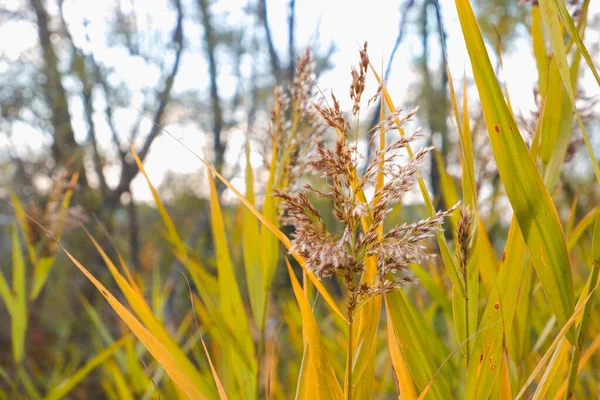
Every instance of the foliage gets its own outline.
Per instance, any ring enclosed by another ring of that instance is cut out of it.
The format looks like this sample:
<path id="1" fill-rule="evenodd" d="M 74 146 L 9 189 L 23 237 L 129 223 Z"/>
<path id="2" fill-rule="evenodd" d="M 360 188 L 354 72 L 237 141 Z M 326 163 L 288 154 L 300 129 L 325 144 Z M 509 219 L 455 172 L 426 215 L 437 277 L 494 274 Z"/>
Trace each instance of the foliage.
<path id="1" fill-rule="evenodd" d="M 44 213 L 26 212 L 16 196 L 12 197 L 18 227 L 11 227 L 12 285 L 0 274 L 0 296 L 11 317 L 14 369 L 2 368 L 0 394 L 7 399 L 24 392 L 28 397 L 56 399 L 73 394 L 81 381 L 94 370 L 105 398 L 280 399 L 357 399 L 380 398 L 425 399 L 591 398 L 598 395 L 600 320 L 595 302 L 600 268 L 600 205 L 588 206 L 582 211 L 577 201 L 566 202 L 560 171 L 567 161 L 573 117 L 583 136 L 591 169 L 600 183 L 599 167 L 575 98 L 581 59 L 600 85 L 598 73 L 583 43 L 589 1 L 584 1 L 574 21 L 561 0 L 541 0 L 531 5 L 531 39 L 539 75 L 540 107 L 531 144 L 524 139 L 492 66 L 474 13 L 468 0 L 455 0 L 490 144 L 503 189 L 494 194 L 505 199 L 513 213 L 507 233 L 490 229 L 503 211 L 484 212 L 469 109 L 466 77 L 460 105 L 448 67 L 447 74 L 461 166 L 461 179 L 452 178 L 439 155 L 436 162 L 445 204 L 463 203 L 444 212 L 427 189 L 420 166 L 432 148 L 412 152 L 419 133 L 406 133 L 404 125 L 414 114 L 395 107 L 383 81 L 369 61 L 366 44 L 360 51 L 360 62 L 351 72 L 351 112 L 343 112 L 335 95 L 317 102 L 310 52 L 300 59 L 289 90 L 275 89 L 265 170 L 251 167 L 252 137 L 247 133 L 244 195 L 215 166 L 192 151 L 207 171 L 211 246 L 201 251 L 185 242 L 181 224 L 154 186 L 134 145 L 129 151 L 153 195 L 162 226 L 154 241 L 163 243 L 176 261 L 176 280 L 149 261 L 147 269 L 132 269 L 115 244 L 106 247 L 82 225 L 81 232 L 89 239 L 117 286 L 110 285 L 79 261 L 76 253 L 60 240 L 77 176 L 62 178 Z M 78 299 L 93 328 L 87 333 L 99 353 L 79 368 L 62 366 L 51 380 L 37 380 L 39 367 L 27 348 L 27 316 L 46 283 L 59 248 L 98 291 L 123 323 L 113 326 L 84 295 Z M 362 109 L 379 99 L 379 123 L 363 132 L 360 123 Z M 180 317 L 168 313 L 176 285 L 187 293 L 186 313 Z M 359 144 L 363 138 L 378 148 L 372 159 L 362 160 Z M 414 183 L 418 186 L 423 206 L 403 202 Z M 369 73 L 380 83 L 372 98 L 367 98 L 365 83 Z M 239 201 L 232 206 L 221 199 L 217 181 Z M 284 290 L 273 290 L 277 275 L 290 279 Z M 498 243 L 505 243 L 500 258 L 493 249 Z"/>

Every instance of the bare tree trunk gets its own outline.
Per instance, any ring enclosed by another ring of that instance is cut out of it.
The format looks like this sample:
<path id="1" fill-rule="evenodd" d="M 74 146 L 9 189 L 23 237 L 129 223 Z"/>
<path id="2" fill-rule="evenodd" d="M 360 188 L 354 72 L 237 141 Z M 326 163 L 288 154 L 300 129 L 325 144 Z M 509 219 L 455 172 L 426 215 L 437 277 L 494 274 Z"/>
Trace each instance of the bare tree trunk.
<path id="1" fill-rule="evenodd" d="M 224 161 L 224 155 L 226 147 L 222 137 L 223 123 L 223 116 L 217 80 L 218 74 L 216 60 L 216 53 L 217 40 L 212 22 L 212 18 L 211 11 L 207 0 L 198 0 L 198 4 L 202 15 L 202 23 L 204 31 L 205 51 L 209 66 L 210 86 L 210 91 L 213 119 L 214 153 L 214 164 L 217 171 L 222 172 Z"/>
<path id="2" fill-rule="evenodd" d="M 268 15 L 267 11 L 266 0 L 258 0 L 258 14 L 259 18 L 263 25 L 269 53 L 272 73 L 277 83 L 281 81 L 282 77 L 281 64 L 274 45 L 270 27 L 268 23 Z"/>
<path id="3" fill-rule="evenodd" d="M 382 77 L 385 84 L 390 77 L 394 58 L 397 51 L 402 41 L 408 13 L 415 3 L 415 0 L 407 0 L 401 8 L 401 15 L 397 37 L 385 70 L 385 72 Z M 382 97 L 380 96 L 376 104 L 370 123 L 369 128 L 373 127 L 379 123 Z M 364 172 L 366 172 L 374 153 L 374 149 L 376 146 L 376 142 L 370 144 L 367 150 L 366 160 Z"/>
<path id="4" fill-rule="evenodd" d="M 49 16 L 42 0 L 29 0 L 36 14 L 38 34 L 42 51 L 42 57 L 44 61 L 44 70 L 46 78 L 43 89 L 46 102 L 51 114 L 50 118 L 53 130 L 54 140 L 52 151 L 55 162 L 59 165 L 68 165 L 70 161 L 74 163 L 74 169 L 80 173 L 80 182 L 83 186 L 87 186 L 87 181 L 83 164 L 83 150 L 76 143 L 69 110 L 67 93 L 61 81 L 61 74 L 58 68 L 58 60 L 51 39 L 52 34 L 49 27 Z"/>
<path id="5" fill-rule="evenodd" d="M 441 146 L 438 150 L 440 153 L 444 165 L 447 165 L 448 156 L 448 135 L 449 137 L 447 118 L 449 113 L 450 107 L 448 96 L 448 76 L 446 67 L 445 46 L 446 35 L 443 26 L 440 5 L 438 1 L 433 2 L 435 8 L 437 31 L 438 29 L 440 48 L 444 49 L 441 55 L 439 68 L 441 75 L 441 80 L 439 88 L 436 92 L 436 120 L 435 118 L 437 132 L 441 135 Z M 440 199 L 444 200 L 442 196 L 440 190 Z M 452 207 L 446 203 L 446 207 Z"/>
<path id="6" fill-rule="evenodd" d="M 430 72 L 428 54 L 429 54 L 428 43 L 429 32 L 428 25 L 428 16 L 429 6 L 432 5 L 436 7 L 437 26 L 441 41 L 444 34 L 441 28 L 441 16 L 438 9 L 433 0 L 425 0 L 423 4 L 422 13 L 420 23 L 422 44 L 423 50 L 421 63 L 423 78 L 423 86 L 422 97 L 426 106 L 426 116 L 431 134 L 432 145 L 434 135 L 439 134 L 441 141 L 441 145 L 436 149 L 441 153 L 442 159 L 445 163 L 447 151 L 447 144 L 448 128 L 446 119 L 448 112 L 447 90 L 446 86 L 448 81 L 444 58 L 441 59 L 440 66 L 442 77 L 439 87 L 435 86 L 434 79 Z M 430 173 L 431 179 L 432 196 L 442 204 L 444 200 L 441 189 L 439 169 L 435 157 L 431 157 L 431 169 Z"/>
<path id="7" fill-rule="evenodd" d="M 288 45 L 289 61 L 287 78 L 289 82 L 293 82 L 296 64 L 295 47 L 295 0 L 290 0 L 289 4 L 288 27 Z"/>

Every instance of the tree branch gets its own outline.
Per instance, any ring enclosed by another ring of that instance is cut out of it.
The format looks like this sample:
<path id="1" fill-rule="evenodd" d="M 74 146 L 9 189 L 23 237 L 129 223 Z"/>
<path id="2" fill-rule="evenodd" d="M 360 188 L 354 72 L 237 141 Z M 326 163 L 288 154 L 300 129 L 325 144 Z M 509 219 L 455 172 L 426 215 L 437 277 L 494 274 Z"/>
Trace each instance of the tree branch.
<path id="1" fill-rule="evenodd" d="M 213 125 L 215 167 L 218 171 L 222 171 L 224 161 L 225 145 L 221 137 L 223 128 L 223 116 L 217 80 L 218 74 L 216 60 L 216 52 L 217 40 L 212 19 L 211 11 L 207 0 L 198 0 L 198 4 L 202 15 L 202 22 L 204 33 L 205 49 L 209 67 L 210 85 L 210 93 L 212 109 Z"/>
<path id="2" fill-rule="evenodd" d="M 277 82 L 281 81 L 281 64 L 274 45 L 272 36 L 270 28 L 268 21 L 268 16 L 267 11 L 266 0 L 259 0 L 258 5 L 258 12 L 259 20 L 262 22 L 264 30 L 269 53 L 272 72 Z"/>
<path id="3" fill-rule="evenodd" d="M 54 133 L 54 141 L 52 148 L 54 158 L 58 164 L 67 165 L 72 159 L 75 163 L 75 168 L 80 174 L 80 183 L 84 186 L 88 185 L 83 164 L 83 152 L 75 140 L 68 104 L 68 95 L 61 81 L 61 74 L 58 67 L 58 60 L 51 40 L 50 21 L 43 0 L 29 0 L 36 14 L 38 35 L 42 52 L 46 81 L 43 86 L 44 95 L 47 105 L 51 112 L 50 118 Z"/>
<path id="4" fill-rule="evenodd" d="M 177 17 L 176 26 L 173 33 L 172 40 L 175 44 L 176 49 L 174 61 L 170 71 L 165 80 L 162 91 L 158 95 L 159 105 L 152 119 L 152 127 L 138 153 L 139 157 L 143 161 L 147 155 L 153 142 L 161 132 L 162 128 L 162 120 L 167 106 L 170 99 L 174 81 L 179 69 L 181 57 L 183 52 L 183 10 L 181 0 L 173 0 L 177 11 Z M 117 186 L 112 192 L 109 201 L 113 207 L 119 200 L 121 195 L 125 192 L 129 190 L 130 184 L 139 171 L 135 165 L 125 161 L 122 165 L 121 177 Z M 114 139 L 117 136 L 113 135 Z"/>
<path id="5" fill-rule="evenodd" d="M 287 69 L 289 82 L 293 82 L 296 65 L 295 48 L 295 0 L 290 0 L 289 3 L 288 28 L 288 43 L 289 61 L 289 65 Z"/>

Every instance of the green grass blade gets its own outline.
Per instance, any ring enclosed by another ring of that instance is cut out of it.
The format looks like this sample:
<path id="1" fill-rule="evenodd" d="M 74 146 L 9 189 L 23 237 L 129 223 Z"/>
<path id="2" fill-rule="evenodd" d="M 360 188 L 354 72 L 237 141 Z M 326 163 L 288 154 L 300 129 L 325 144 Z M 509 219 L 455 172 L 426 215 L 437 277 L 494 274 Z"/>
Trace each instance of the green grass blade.
<path id="1" fill-rule="evenodd" d="M 249 399 L 256 397 L 256 378 L 257 368 L 255 358 L 255 351 L 251 335 L 247 316 L 244 307 L 230 257 L 223 219 L 215 183 L 211 172 L 209 170 L 208 175 L 210 186 L 210 200 L 211 220 L 214 244 L 216 250 L 220 309 L 224 319 L 236 336 L 236 340 L 242 344 L 245 351 L 245 357 L 252 361 L 251 370 L 239 362 L 239 355 L 235 352 L 231 352 L 232 362 L 231 368 L 235 370 L 239 385 L 244 397 Z"/>
<path id="2" fill-rule="evenodd" d="M 385 295 L 386 309 L 390 316 L 399 346 L 411 376 L 415 389 L 419 392 L 423 391 L 429 384 L 432 380 L 433 383 L 428 393 L 427 399 L 451 399 L 452 395 L 444 377 L 436 374 L 439 368 L 431 351 L 432 347 L 429 341 L 431 338 L 426 335 L 419 327 L 418 323 L 415 319 L 408 306 L 408 302 L 403 292 L 399 290 Z"/>
<path id="3" fill-rule="evenodd" d="M 110 358 L 118 350 L 123 346 L 126 341 L 132 338 L 129 336 L 125 336 L 98 354 L 90 360 L 81 368 L 71 375 L 64 381 L 50 391 L 44 398 L 44 400 L 58 400 L 63 398 L 67 395 L 80 383 L 96 368 Z"/>
<path id="4" fill-rule="evenodd" d="M 309 354 L 310 368 L 312 368 L 317 372 L 316 381 L 308 381 L 307 384 L 311 386 L 316 386 L 319 390 L 320 398 L 324 400 L 329 399 L 343 399 L 344 397 L 342 389 L 337 379 L 329 358 L 316 320 L 311 309 L 307 299 L 288 261 L 286 260 L 290 279 L 294 293 L 302 315 L 303 327 L 305 329 L 307 338 L 307 345 L 310 349 Z"/>
<path id="5" fill-rule="evenodd" d="M 267 225 L 261 223 L 260 238 L 260 260 L 262 267 L 262 271 L 263 285 L 266 292 L 270 289 L 278 261 L 279 251 L 279 241 L 276 235 L 271 231 Z M 266 220 L 270 222 L 273 226 L 277 226 L 277 206 L 278 200 L 273 194 L 274 185 L 277 172 L 277 152 L 276 141 L 273 139 L 273 145 L 269 176 L 265 193 L 265 200 L 263 206 L 263 214 Z"/>
<path id="6" fill-rule="evenodd" d="M 260 245 L 259 226 L 256 218 L 249 209 L 244 207 L 243 214 L 243 253 L 244 265 L 251 307 L 256 324 L 259 328 L 263 326 L 267 294 L 264 289 L 260 256 Z M 254 195 L 254 182 L 253 171 L 250 162 L 250 145 L 246 142 L 246 197 L 250 203 L 255 204 Z"/>
<path id="7" fill-rule="evenodd" d="M 548 70 L 548 53 L 544 39 L 542 23 L 540 11 L 538 5 L 532 5 L 531 10 L 531 25 L 530 30 L 533 46 L 533 50 L 538 73 L 538 84 L 539 92 L 543 98 L 546 94 Z"/>
<path id="8" fill-rule="evenodd" d="M 4 303 L 7 308 L 8 313 L 12 316 L 14 311 L 15 303 L 15 298 L 1 269 L 0 270 L 0 296 Z"/>
<path id="9" fill-rule="evenodd" d="M 22 363 L 24 359 L 25 347 L 25 337 L 27 329 L 27 306 L 26 283 L 26 267 L 22 252 L 21 243 L 17 227 L 13 224 L 12 229 L 12 286 L 14 293 L 14 305 L 12 314 L 11 331 L 13 354 L 14 359 L 17 364 Z"/>
<path id="10" fill-rule="evenodd" d="M 468 0 L 456 0 L 456 5 L 470 58 L 489 136 L 501 179 L 521 230 L 544 291 L 559 324 L 563 326 L 573 312 L 574 304 L 573 283 L 565 239 L 557 213 L 551 198 L 510 113 L 495 75 L 473 12 Z M 576 339 L 572 328 L 566 335 L 571 343 Z"/>
<path id="11" fill-rule="evenodd" d="M 158 339 L 140 323 L 130 311 L 117 300 L 115 296 L 111 293 L 73 256 L 64 247 L 60 246 L 67 256 L 101 293 L 109 303 L 114 310 L 127 325 L 153 356 L 163 367 L 174 382 L 186 395 L 192 399 L 205 399 L 206 397 L 196 385 L 193 380 L 180 366 L 170 351 L 164 346 L 162 341 Z"/>
<path id="12" fill-rule="evenodd" d="M 509 337 L 513 318 L 517 304 L 517 297 L 523 269 L 526 247 L 520 231 L 513 216 L 505 253 L 505 257 L 501 265 L 495 288 L 491 293 L 484 312 L 473 344 L 473 348 L 468 366 L 465 393 L 465 399 L 484 399 L 488 398 L 493 388 L 498 382 L 503 350 L 504 337 Z"/>
<path id="13" fill-rule="evenodd" d="M 566 7 L 564 2 L 559 0 L 551 0 L 556 8 L 557 13 L 563 25 L 569 34 L 571 38 L 575 43 L 582 54 L 594 76 L 600 88 L 600 75 L 593 63 L 592 59 L 579 34 L 577 28 Z M 591 1 L 587 0 L 582 8 L 586 8 L 586 13 L 583 14 L 587 17 L 587 8 L 590 2 Z"/>
<path id="14" fill-rule="evenodd" d="M 464 286 L 461 280 L 457 265 L 443 232 L 436 232 L 436 237 L 444 263 L 447 272 L 452 282 L 457 288 L 458 293 L 463 297 L 467 297 Z M 436 212 L 430 195 L 423 178 L 419 176 L 418 181 L 419 188 L 427 209 L 430 216 L 433 216 Z M 385 86 L 382 86 L 382 94 L 387 106 L 391 113 L 395 112 L 396 108 Z M 380 85 L 381 85 L 383 81 L 371 64 L 371 71 Z M 406 148 L 410 158 L 412 158 L 414 154 L 409 144 Z M 403 129 L 399 127 L 399 132 L 402 137 L 405 134 Z M 396 122 L 398 126 L 402 126 L 397 118 Z"/>
<path id="15" fill-rule="evenodd" d="M 588 56 L 592 70 L 600 86 L 600 80 L 588 54 L 576 31 L 572 20 L 569 16 L 566 20 L 564 14 L 568 14 L 563 3 L 561 8 L 556 0 L 540 0 L 539 2 L 542 19 L 547 30 L 548 30 L 553 52 L 556 58 L 561 77 L 567 94 L 571 103 L 572 108 L 581 131 L 588 151 L 597 180 L 600 184 L 600 167 L 592 149 L 587 132 L 576 106 L 576 101 L 569 68 L 562 30 L 559 18 L 559 13 L 563 18 L 563 22 L 567 27 L 570 20 L 572 30 L 570 31 L 575 41 L 579 40 L 578 46 L 584 57 Z"/>

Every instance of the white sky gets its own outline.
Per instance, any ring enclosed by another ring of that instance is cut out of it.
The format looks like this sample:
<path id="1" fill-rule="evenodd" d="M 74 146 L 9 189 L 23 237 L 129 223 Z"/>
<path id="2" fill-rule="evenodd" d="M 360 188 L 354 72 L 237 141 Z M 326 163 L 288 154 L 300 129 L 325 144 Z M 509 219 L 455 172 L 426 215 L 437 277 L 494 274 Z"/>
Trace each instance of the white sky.
<path id="1" fill-rule="evenodd" d="M 370 57 L 374 64 L 385 66 L 397 35 L 400 16 L 399 8 L 403 1 L 380 0 L 361 1 L 337 0 L 298 0 L 296 4 L 296 33 L 298 50 L 310 42 L 319 26 L 321 48 L 326 48 L 331 41 L 335 43 L 337 50 L 332 59 L 335 68 L 322 76 L 318 83 L 320 88 L 334 91 L 345 107 L 349 107 L 348 90 L 351 66 L 357 63 L 359 45 L 368 40 Z M 68 0 L 67 20 L 80 21 L 84 17 L 90 20 L 89 31 L 96 55 L 111 59 L 119 77 L 133 87 L 141 88 L 149 82 L 157 82 L 158 70 L 145 66 L 141 59 L 133 60 L 114 50 L 106 51 L 104 40 L 105 20 L 112 11 L 112 1 Z M 501 77 L 506 80 L 513 107 L 524 112 L 533 109 L 532 87 L 537 76 L 528 37 L 521 37 L 510 52 L 503 55 L 504 69 Z M 157 187 L 166 171 L 189 172 L 200 169 L 200 162 L 169 136 L 161 135 L 155 142 L 145 164 L 152 179 Z M 396 55 L 388 88 L 397 105 L 402 105 L 411 100 L 410 86 L 415 80 L 414 61 L 421 52 L 419 38 L 414 35 L 414 24 L 408 23 L 403 42 Z M 439 0 L 442 6 L 450 65 L 457 91 L 461 91 L 463 70 L 470 76 L 469 64 L 453 0 Z M 35 30 L 18 23 L 0 25 L 0 37 L 6 38 L 15 37 L 19 40 L 1 40 L 0 54 L 15 58 L 22 50 L 35 44 L 37 39 Z M 192 87 L 205 87 L 207 72 L 206 63 L 197 52 L 188 52 L 182 63 L 176 82 L 176 90 L 183 90 Z M 282 60 L 287 56 L 287 0 L 272 0 L 268 2 L 269 20 Z M 183 126 L 169 126 L 168 130 L 201 154 L 206 141 L 198 128 L 190 124 Z M 172 12 L 165 9 L 165 0 L 136 0 L 136 5 L 141 5 L 152 15 L 155 25 L 164 16 L 166 33 L 172 26 Z M 15 141 L 23 152 L 49 145 L 48 139 L 31 130 L 21 130 Z M 246 0 L 219 0 L 216 4 L 217 10 L 228 10 L 230 21 L 240 20 Z M 237 150 L 241 148 L 244 138 L 243 131 L 229 136 L 227 160 L 232 163 L 238 159 Z M 197 49 L 201 46 L 201 32 L 195 27 L 185 25 L 186 34 L 191 46 Z M 132 186 L 137 199 L 147 199 L 151 197 L 144 181 L 138 176 Z M 222 78 L 219 82 L 224 95 L 233 93 L 236 83 L 233 79 Z M 587 72 L 583 77 L 585 86 L 592 89 L 589 94 L 598 95 L 598 87 Z M 69 27 L 76 41 L 84 35 L 81 24 L 74 23 Z M 118 116 L 124 121 L 134 120 L 138 111 L 132 108 Z M 590 15 L 600 12 L 600 2 L 591 1 Z M 106 145 L 110 144 L 109 134 L 100 132 L 102 142 Z M 432 59 L 439 57 L 439 48 L 432 43 Z M 417 18 L 420 10 L 412 9 L 409 20 Z M 82 132 L 86 131 L 82 120 L 74 124 Z M 0 134 L 0 148 L 6 145 L 4 136 Z M 131 104 L 138 106 L 140 98 L 131 98 Z M 476 108 L 474 91 L 470 103 Z M 375 89 L 376 85 L 368 82 L 367 88 Z M 194 37 L 198 38 L 197 44 L 190 40 Z M 81 46 L 85 51 L 87 45 L 82 42 Z M 244 184 L 237 178 L 235 183 Z"/>

